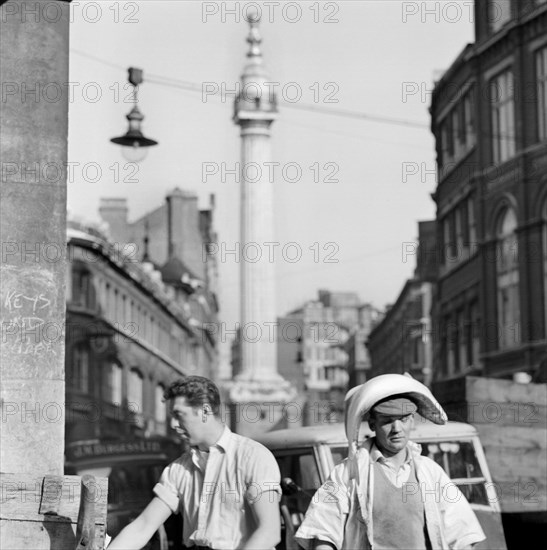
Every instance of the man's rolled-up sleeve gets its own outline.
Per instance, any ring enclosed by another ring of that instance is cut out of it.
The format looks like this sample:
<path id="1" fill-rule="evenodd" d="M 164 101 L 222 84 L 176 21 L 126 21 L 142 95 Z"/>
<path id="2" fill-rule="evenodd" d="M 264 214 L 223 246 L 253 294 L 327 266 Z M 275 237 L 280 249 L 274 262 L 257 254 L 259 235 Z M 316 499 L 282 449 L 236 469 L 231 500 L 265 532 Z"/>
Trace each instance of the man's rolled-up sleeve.
<path id="1" fill-rule="evenodd" d="M 339 550 L 343 547 L 345 525 L 349 509 L 349 496 L 347 484 L 343 481 L 344 463 L 334 469 L 329 478 L 317 491 L 312 499 L 303 521 L 294 538 L 305 549 L 313 548 L 312 543 L 314 539 L 331 543 Z"/>
<path id="2" fill-rule="evenodd" d="M 255 445 L 253 452 L 248 458 L 245 467 L 246 496 L 252 502 L 260 498 L 271 491 L 276 495 L 276 499 L 280 498 L 282 493 L 280 485 L 280 472 L 279 467 L 272 453 L 266 448 L 260 445 Z"/>
<path id="3" fill-rule="evenodd" d="M 159 498 L 170 508 L 173 513 L 177 513 L 179 510 L 181 487 L 183 481 L 183 477 L 181 474 L 181 467 L 176 461 L 165 468 L 158 483 L 154 486 L 153 491 L 155 495 Z"/>

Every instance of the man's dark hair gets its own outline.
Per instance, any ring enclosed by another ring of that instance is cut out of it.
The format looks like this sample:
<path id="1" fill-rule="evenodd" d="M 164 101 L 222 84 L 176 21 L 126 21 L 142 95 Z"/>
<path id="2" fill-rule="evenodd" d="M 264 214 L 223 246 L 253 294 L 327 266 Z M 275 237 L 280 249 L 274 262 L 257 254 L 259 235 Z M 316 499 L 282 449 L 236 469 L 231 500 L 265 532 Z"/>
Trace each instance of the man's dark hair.
<path id="1" fill-rule="evenodd" d="M 199 407 L 205 404 L 210 404 L 214 416 L 218 417 L 220 412 L 220 394 L 217 386 L 210 379 L 200 376 L 189 376 L 185 378 L 177 380 L 170 384 L 163 394 L 165 400 L 169 400 L 178 397 L 185 397 L 189 405 L 193 407 Z"/>

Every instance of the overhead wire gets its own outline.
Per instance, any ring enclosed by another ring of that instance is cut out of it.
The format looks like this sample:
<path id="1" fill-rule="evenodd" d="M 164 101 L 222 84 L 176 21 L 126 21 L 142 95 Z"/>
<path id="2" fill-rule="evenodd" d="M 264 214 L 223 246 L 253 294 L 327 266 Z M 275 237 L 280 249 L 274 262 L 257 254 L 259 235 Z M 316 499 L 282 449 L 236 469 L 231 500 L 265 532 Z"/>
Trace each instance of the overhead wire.
<path id="1" fill-rule="evenodd" d="M 294 103 L 283 101 L 282 106 L 286 108 L 357 120 L 367 120 L 374 123 L 395 125 L 400 127 L 413 128 L 430 131 L 430 125 L 416 121 L 376 115 L 355 110 L 335 108 L 326 108 L 322 106 L 302 103 Z M 162 86 L 178 89 L 185 91 L 203 94 L 203 84 L 168 77 L 147 72 L 146 82 Z M 105 60 L 97 56 L 72 48 L 71 52 L 109 67 L 125 71 L 127 67 Z M 490 132 L 486 135 L 491 139 L 514 139 L 513 135 L 502 132 Z M 222 97 L 223 92 L 219 89 L 207 91 L 210 95 Z M 341 133 L 325 127 L 315 128 L 326 133 Z M 349 134 L 344 134 L 348 137 L 353 137 L 357 139 L 372 139 L 365 136 L 357 136 Z"/>
<path id="2" fill-rule="evenodd" d="M 294 103 L 283 101 L 282 104 L 284 108 L 313 112 L 326 115 L 365 120 L 378 123 L 423 129 L 429 130 L 429 125 L 415 121 L 376 115 L 355 110 L 335 108 L 328 108 L 318 105 L 314 105 L 302 103 Z M 202 94 L 204 85 L 151 73 L 146 74 L 146 82 L 162 86 L 185 90 Z M 126 70 L 127 68 L 100 58 L 77 49 L 71 49 L 71 52 L 87 58 L 110 67 L 122 70 Z M 222 91 L 218 89 L 209 91 L 208 94 L 215 96 L 222 96 Z"/>

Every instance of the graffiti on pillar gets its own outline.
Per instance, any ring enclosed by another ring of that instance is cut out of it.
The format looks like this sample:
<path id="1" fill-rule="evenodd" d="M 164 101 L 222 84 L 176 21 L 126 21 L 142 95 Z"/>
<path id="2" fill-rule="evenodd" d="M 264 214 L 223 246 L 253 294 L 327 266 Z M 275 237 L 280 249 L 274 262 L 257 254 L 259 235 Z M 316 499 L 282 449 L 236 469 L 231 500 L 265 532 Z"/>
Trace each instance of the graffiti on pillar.
<path id="1" fill-rule="evenodd" d="M 1 330 L 2 356 L 7 354 L 42 357 L 58 355 L 56 349 L 64 340 L 64 327 L 58 322 L 57 301 L 58 292 L 51 271 L 41 269 L 37 267 L 22 268 L 8 265 L 1 267 Z"/>

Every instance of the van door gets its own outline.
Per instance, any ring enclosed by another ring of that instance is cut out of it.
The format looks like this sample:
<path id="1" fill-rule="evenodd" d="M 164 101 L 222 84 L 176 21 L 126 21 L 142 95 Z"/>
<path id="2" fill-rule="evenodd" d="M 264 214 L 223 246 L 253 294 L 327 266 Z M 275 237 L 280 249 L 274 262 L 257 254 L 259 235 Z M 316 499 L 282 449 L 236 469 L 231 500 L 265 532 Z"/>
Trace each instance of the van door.
<path id="1" fill-rule="evenodd" d="M 279 466 L 281 474 L 281 484 L 283 493 L 280 505 L 282 520 L 282 542 L 277 549 L 296 550 L 300 547 L 293 540 L 294 534 L 300 525 L 313 496 L 322 483 L 319 466 L 317 450 L 311 447 L 301 448 L 276 450 L 274 454 Z"/>
<path id="2" fill-rule="evenodd" d="M 429 457 L 439 464 L 456 484 L 469 502 L 475 513 L 487 538 L 482 543 L 478 543 L 475 548 L 479 550 L 496 549 L 507 550 L 499 506 L 490 489 L 492 484 L 489 472 L 478 437 L 464 440 L 438 441 L 427 442 L 421 440 L 422 454 Z"/>

